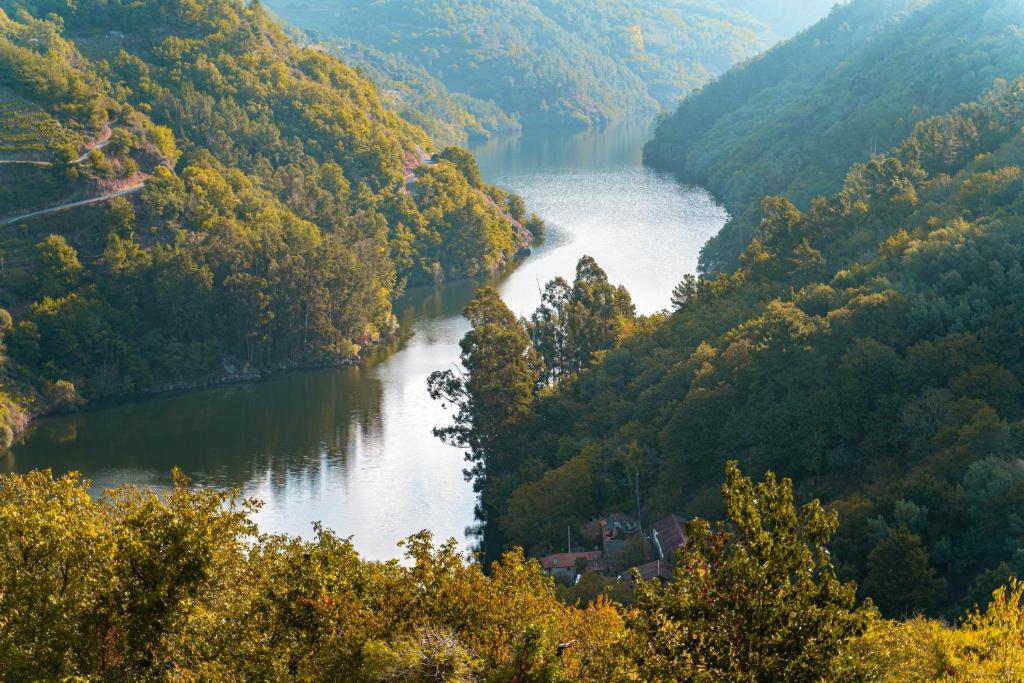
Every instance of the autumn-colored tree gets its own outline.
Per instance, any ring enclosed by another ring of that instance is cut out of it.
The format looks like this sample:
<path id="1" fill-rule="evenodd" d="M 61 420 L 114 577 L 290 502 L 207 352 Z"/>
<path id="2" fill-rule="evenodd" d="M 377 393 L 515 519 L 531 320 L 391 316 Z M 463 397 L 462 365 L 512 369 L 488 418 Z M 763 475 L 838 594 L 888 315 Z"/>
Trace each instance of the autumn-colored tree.
<path id="1" fill-rule="evenodd" d="M 770 472 L 759 485 L 744 477 L 735 461 L 727 465 L 723 494 L 727 521 L 714 526 L 697 518 L 687 526 L 687 545 L 678 553 L 675 581 L 665 586 L 654 582 L 638 586 L 637 611 L 630 623 L 638 638 L 638 660 L 649 681 L 788 681 L 815 683 L 825 678 L 844 643 L 862 633 L 867 624 L 867 614 L 855 608 L 856 586 L 838 581 L 826 546 L 839 521 L 816 501 L 796 510 L 790 480 L 779 481 Z"/>

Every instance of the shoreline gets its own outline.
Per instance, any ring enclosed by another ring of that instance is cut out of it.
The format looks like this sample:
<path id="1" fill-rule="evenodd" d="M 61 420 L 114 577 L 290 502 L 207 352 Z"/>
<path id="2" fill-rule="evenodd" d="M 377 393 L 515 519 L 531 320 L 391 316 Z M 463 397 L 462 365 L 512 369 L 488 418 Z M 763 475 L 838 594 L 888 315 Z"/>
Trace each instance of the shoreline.
<path id="1" fill-rule="evenodd" d="M 128 403 L 234 385 L 255 384 L 283 375 L 300 372 L 348 368 L 357 366 L 367 361 L 374 352 L 389 341 L 401 339 L 403 330 L 396 326 L 395 330 L 361 347 L 357 355 L 311 362 L 307 361 L 282 364 L 268 368 L 235 370 L 224 358 L 221 362 L 226 367 L 223 374 L 200 379 L 161 383 L 146 389 L 101 397 L 70 409 L 43 409 L 36 411 L 27 410 L 12 399 L 10 407 L 16 410 L 10 443 L 7 447 L 0 446 L 0 455 L 9 452 L 27 438 L 39 422 L 85 413 L 100 411 Z M 501 269 L 493 275 L 508 275 L 530 256 L 538 244 L 523 247 L 512 258 L 507 267 Z M 393 307 L 411 290 L 430 289 L 441 290 L 448 286 L 480 279 L 476 278 L 460 278 L 436 284 L 424 283 L 408 288 L 402 297 L 391 303 Z"/>

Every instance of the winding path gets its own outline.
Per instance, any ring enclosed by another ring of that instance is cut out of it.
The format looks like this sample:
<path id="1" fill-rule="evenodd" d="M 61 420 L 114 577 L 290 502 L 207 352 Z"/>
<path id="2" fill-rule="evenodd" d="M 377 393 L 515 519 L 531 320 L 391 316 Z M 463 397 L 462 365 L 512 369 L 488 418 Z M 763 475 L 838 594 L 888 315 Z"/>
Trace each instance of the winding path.
<path id="1" fill-rule="evenodd" d="M 39 217 L 56 213 L 73 208 L 104 202 L 119 197 L 137 192 L 144 188 L 145 182 L 143 181 L 137 184 L 118 191 L 83 200 L 68 203 L 20 215 L 0 222 L 0 227 L 4 227 L 29 219 Z"/>

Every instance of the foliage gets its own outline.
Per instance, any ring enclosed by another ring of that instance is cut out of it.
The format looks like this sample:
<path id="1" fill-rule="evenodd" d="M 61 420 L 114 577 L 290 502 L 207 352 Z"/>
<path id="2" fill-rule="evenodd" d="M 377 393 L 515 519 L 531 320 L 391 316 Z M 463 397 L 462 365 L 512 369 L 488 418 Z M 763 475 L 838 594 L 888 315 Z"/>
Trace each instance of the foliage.
<path id="1" fill-rule="evenodd" d="M 644 152 L 647 163 L 708 187 L 725 204 L 734 218 L 702 251 L 701 267 L 707 274 L 734 270 L 761 217 L 760 202 L 764 195 L 785 195 L 803 210 L 815 196 L 839 191 L 849 167 L 884 151 L 910 134 L 919 122 L 978 96 L 1000 78 L 1017 78 L 1024 70 L 1024 37 L 1017 28 L 1024 16 L 1020 4 L 1004 0 L 928 1 L 856 0 L 836 8 L 828 17 L 795 38 L 738 67 L 685 100 L 674 114 L 664 120 Z"/>
<path id="2" fill-rule="evenodd" d="M 598 594 L 588 603 L 572 606 L 559 602 L 555 585 L 536 562 L 513 550 L 485 571 L 456 552 L 454 541 L 436 546 L 426 531 L 405 540 L 405 561 L 372 562 L 361 559 L 350 542 L 317 525 L 310 540 L 260 534 L 251 519 L 260 505 L 232 494 L 192 488 L 176 471 L 173 487 L 162 495 L 128 486 L 90 497 L 88 482 L 73 474 L 55 479 L 47 472 L 0 476 L 0 676 L 7 680 L 427 681 L 532 682 L 707 681 L 1017 680 L 1024 648 L 1024 606 L 1019 582 L 998 590 L 988 610 L 972 612 L 958 630 L 921 618 L 906 622 L 884 621 L 866 609 L 852 610 L 853 586 L 838 583 L 822 545 L 836 521 L 815 502 L 797 513 L 788 484 L 768 478 L 756 487 L 732 467 L 725 488 L 731 520 L 717 533 L 702 521 L 683 555 L 702 571 L 679 571 L 675 585 L 642 585 L 636 607 L 623 607 Z"/>
<path id="3" fill-rule="evenodd" d="M 727 522 L 713 529 L 708 522 L 696 518 L 687 525 L 688 544 L 679 553 L 674 582 L 662 588 L 657 581 L 639 586 L 636 616 L 630 625 L 639 637 L 640 667 L 651 681 L 788 681 L 814 683 L 828 679 L 836 657 L 847 642 L 865 630 L 869 613 L 854 609 L 856 587 L 839 581 L 826 546 L 839 521 L 816 501 L 797 512 L 793 503 L 792 481 L 778 481 L 771 472 L 756 486 L 741 474 L 736 463 L 729 463 L 723 488 Z"/>
<path id="4" fill-rule="evenodd" d="M 422 67 L 415 65 L 399 53 L 379 50 L 364 43 L 331 35 L 329 42 L 323 43 L 328 50 L 365 73 L 377 86 L 384 104 L 398 113 L 406 120 L 424 129 L 436 144 L 463 146 L 497 137 L 521 132 L 522 128 L 517 118 L 506 113 L 492 101 L 485 101 L 463 93 L 453 93 L 436 77 Z M 320 32 L 309 25 L 311 36 L 320 37 Z"/>
<path id="5" fill-rule="evenodd" d="M 974 610 L 959 629 L 948 628 L 935 621 L 919 618 L 904 622 L 875 621 L 864 636 L 852 642 L 843 658 L 846 662 L 835 680 L 871 680 L 895 683 L 899 681 L 937 681 L 948 682 L 970 680 L 1010 681 L 1020 679 L 1024 668 L 1024 586 L 1018 580 L 995 591 L 986 611 Z"/>
<path id="6" fill-rule="evenodd" d="M 406 544 L 406 563 L 372 563 L 359 558 L 350 542 L 320 528 L 312 541 L 258 535 L 250 517 L 258 505 L 224 493 L 190 489 L 179 473 L 172 490 L 163 496 L 129 487 L 109 491 L 99 500 L 90 497 L 86 483 L 74 474 L 54 480 L 48 472 L 0 477 L 0 675 L 6 680 L 299 680 L 303 681 L 458 680 L 491 681 L 626 680 L 630 672 L 622 615 L 606 601 L 580 610 L 557 602 L 553 585 L 537 564 L 511 552 L 485 576 L 478 564 L 466 564 L 451 542 L 435 548 L 427 532 L 411 537 Z"/>
<path id="7" fill-rule="evenodd" d="M 766 46 L 767 26 L 748 15 L 705 0 L 684 3 L 641 0 L 593 0 L 562 2 L 550 0 L 471 2 L 392 0 L 370 3 L 360 0 L 326 3 L 279 0 L 270 4 L 286 19 L 330 44 L 337 42 L 346 54 L 356 53 L 380 85 L 393 84 L 399 98 L 406 99 L 405 89 L 414 91 L 400 106 L 452 114 L 471 135 L 481 136 L 480 128 L 491 130 L 514 118 L 526 127 L 550 125 L 584 127 L 656 112 L 659 106 L 673 106 L 682 95 Z M 467 119 L 458 107 L 447 103 L 446 93 L 465 103 L 472 117 Z"/>
<path id="8" fill-rule="evenodd" d="M 41 20 L 0 0 L 15 18 L 0 21 L 0 87 L 17 95 L 13 113 L 34 106 L 39 118 L 74 134 L 47 156 L 0 166 L 0 212 L 6 217 L 144 184 L 140 191 L 99 206 L 23 221 L 5 235 L 0 302 L 15 318 L 10 364 L 31 390 L 24 395 L 36 413 L 56 407 L 45 388 L 58 381 L 70 382 L 81 399 L 211 381 L 242 368 L 259 370 L 343 361 L 396 327 L 390 304 L 408 285 L 492 274 L 509 265 L 526 241 L 505 209 L 506 194 L 474 177 L 472 184 L 448 163 L 420 165 L 432 145 L 424 133 L 385 108 L 368 79 L 329 55 L 295 45 L 259 5 L 230 0 L 187 2 L 92 0 L 76 3 L 43 0 L 33 5 Z M 468 152 L 446 150 L 464 171 L 477 167 Z"/>
<path id="9" fill-rule="evenodd" d="M 575 278 L 571 287 L 564 279 L 558 277 L 547 284 L 542 296 L 542 303 L 532 315 L 527 327 L 533 345 L 544 361 L 544 380 L 550 384 L 569 378 L 592 365 L 600 353 L 614 347 L 623 336 L 635 313 L 630 295 L 621 285 L 617 287 L 609 284 L 605 273 L 592 257 L 584 256 L 577 265 Z"/>
<path id="10" fill-rule="evenodd" d="M 435 435 L 455 446 L 469 449 L 466 458 L 475 465 L 467 475 L 475 479 L 477 488 L 483 487 L 487 476 L 500 474 L 507 466 L 497 458 L 502 449 L 502 440 L 517 427 L 523 416 L 529 413 L 543 365 L 523 327 L 501 300 L 496 290 L 487 286 L 479 291 L 464 313 L 473 328 L 460 341 L 462 365 L 466 374 L 450 370 L 433 373 L 429 379 L 430 396 L 436 400 L 441 400 L 457 409 L 454 426 L 435 429 Z"/>
<path id="11" fill-rule="evenodd" d="M 509 439 L 518 469 L 489 483 L 482 494 L 490 509 L 488 530 L 502 531 L 501 543 L 543 550 L 560 545 L 565 525 L 635 508 L 634 470 L 639 470 L 645 518 L 676 512 L 713 517 L 720 511 L 715 483 L 721 466 L 734 457 L 749 472 L 775 471 L 792 479 L 798 499 L 820 497 L 844 519 L 831 542 L 841 577 L 861 582 L 864 597 L 875 597 L 886 615 L 957 614 L 1020 570 L 1024 535 L 1019 512 L 1024 500 L 1022 458 L 1024 362 L 1019 341 L 1024 331 L 1020 302 L 1024 292 L 1024 245 L 1018 228 L 1024 201 L 1016 170 L 1024 166 L 1024 83 L 1002 84 L 974 102 L 920 123 L 900 146 L 850 170 L 843 190 L 801 212 L 788 199 L 765 200 L 765 218 L 736 273 L 680 283 L 674 313 L 662 322 L 641 325 L 589 369 L 539 394 L 532 413 Z M 585 472 L 588 485 L 565 513 L 550 494 L 561 490 L 559 472 Z M 548 511 L 566 516 L 560 525 L 544 516 Z"/>

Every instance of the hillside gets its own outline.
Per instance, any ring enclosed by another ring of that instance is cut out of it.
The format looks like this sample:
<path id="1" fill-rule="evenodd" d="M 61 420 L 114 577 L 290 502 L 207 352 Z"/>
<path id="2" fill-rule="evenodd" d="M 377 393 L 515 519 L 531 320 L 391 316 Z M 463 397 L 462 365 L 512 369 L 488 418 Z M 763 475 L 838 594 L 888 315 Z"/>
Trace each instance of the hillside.
<path id="1" fill-rule="evenodd" d="M 14 405 L 38 412 L 104 396 L 249 376 L 265 369 L 346 361 L 364 344 L 394 330 L 391 302 L 407 284 L 490 274 L 508 264 L 533 237 L 521 226 L 521 204 L 480 181 L 471 156 L 454 149 L 431 161 L 428 135 L 384 107 L 371 81 L 329 55 L 296 46 L 260 9 L 231 0 L 203 2 L 93 2 L 38 2 L 34 8 L 42 20 L 0 1 L 0 47 L 0 250 L 0 305 L 14 317 L 0 331 L 7 339 L 2 368 L 4 443 L 24 418 Z"/>
<path id="2" fill-rule="evenodd" d="M 733 70 L 684 101 L 677 111 L 660 125 L 644 154 L 648 164 L 709 188 L 723 201 L 735 218 L 704 250 L 702 266 L 706 272 L 734 270 L 761 217 L 759 203 L 764 194 L 784 194 L 805 209 L 813 197 L 838 191 L 850 164 L 889 148 L 911 132 L 916 123 L 978 96 L 999 78 L 1012 79 L 1024 72 L 1024 11 L 1019 3 L 1005 0 L 854 0 L 796 38 Z"/>
<path id="3" fill-rule="evenodd" d="M 359 46 L 368 63 L 380 64 L 380 54 L 395 56 L 441 81 L 451 93 L 491 103 L 526 127 L 545 126 L 584 127 L 656 112 L 660 107 L 673 107 L 682 95 L 767 46 L 768 27 L 750 16 L 707 0 L 665 1 L 628 0 L 569 2 L 554 0 L 467 2 L 392 0 L 370 3 L 360 0 L 325 1 L 276 0 L 270 4 L 282 17 L 330 45 L 337 37 Z M 409 69 L 402 80 L 424 83 L 422 76 Z"/>
<path id="4" fill-rule="evenodd" d="M 722 4 L 745 12 L 763 21 L 771 27 L 775 35 L 786 38 L 814 24 L 829 14 L 832 8 L 838 4 L 845 4 L 845 0 L 724 0 Z"/>
<path id="5" fill-rule="evenodd" d="M 793 478 L 798 499 L 823 498 L 843 519 L 832 548 L 844 577 L 855 579 L 886 615 L 949 614 L 983 599 L 992 587 L 1024 570 L 1024 532 L 1017 512 L 1024 503 L 1024 360 L 1020 343 L 1024 330 L 1024 235 L 1019 228 L 1024 211 L 1024 80 L 999 86 L 976 101 L 920 123 L 900 146 L 850 170 L 842 191 L 802 212 L 784 197 L 765 200 L 766 217 L 736 273 L 681 283 L 674 295 L 677 311 L 665 318 L 630 319 L 628 310 L 610 311 L 588 276 L 568 290 L 553 282 L 544 306 L 521 331 L 513 350 L 525 344 L 544 360 L 516 374 L 516 384 L 488 372 L 485 360 L 505 349 L 473 335 L 462 342 L 471 378 L 454 427 L 468 431 L 438 432 L 471 448 L 492 550 L 495 545 L 522 545 L 542 554 L 563 546 L 567 525 L 582 533 L 609 514 L 636 510 L 637 474 L 646 520 L 673 512 L 719 516 L 717 488 L 723 462 L 736 457 L 752 474 L 771 469 Z M 489 394 L 517 397 L 516 413 L 488 414 Z M 580 362 L 566 364 L 559 358 L 585 342 L 592 345 Z"/>
<path id="6" fill-rule="evenodd" d="M 462 93 L 452 93 L 444 84 L 421 67 L 415 66 L 398 53 L 387 54 L 361 43 L 336 39 L 323 44 L 328 51 L 339 56 L 343 61 L 360 69 L 377 85 L 383 103 L 410 122 L 426 131 L 435 144 L 466 146 L 472 143 L 521 132 L 522 128 L 518 119 L 507 114 L 493 102 L 481 100 Z"/>

